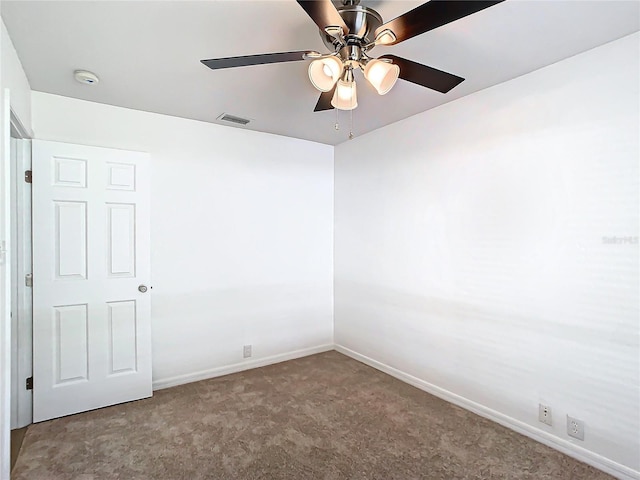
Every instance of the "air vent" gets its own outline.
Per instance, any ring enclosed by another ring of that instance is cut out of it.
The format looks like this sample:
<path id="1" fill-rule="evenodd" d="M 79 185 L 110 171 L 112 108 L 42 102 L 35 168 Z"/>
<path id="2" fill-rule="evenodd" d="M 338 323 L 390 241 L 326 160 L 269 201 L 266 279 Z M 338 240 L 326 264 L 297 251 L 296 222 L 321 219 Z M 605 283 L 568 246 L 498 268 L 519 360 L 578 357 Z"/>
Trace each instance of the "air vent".
<path id="1" fill-rule="evenodd" d="M 223 121 L 229 122 L 241 125 L 246 125 L 251 122 L 249 121 L 251 120 L 247 119 L 228 114 L 224 113 L 217 118 L 217 119 Z"/>

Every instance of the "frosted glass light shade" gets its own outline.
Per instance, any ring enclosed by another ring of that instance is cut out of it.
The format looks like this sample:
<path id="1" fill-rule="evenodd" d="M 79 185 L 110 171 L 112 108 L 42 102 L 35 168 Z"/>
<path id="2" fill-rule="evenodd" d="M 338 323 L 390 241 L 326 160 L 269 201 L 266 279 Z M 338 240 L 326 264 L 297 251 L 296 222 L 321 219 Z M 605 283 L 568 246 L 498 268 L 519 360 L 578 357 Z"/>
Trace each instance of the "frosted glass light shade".
<path id="1" fill-rule="evenodd" d="M 342 61 L 338 58 L 334 56 L 330 56 L 314 60 L 310 63 L 308 71 L 310 79 L 315 88 L 322 92 L 326 92 L 331 90 L 342 73 L 343 67 Z"/>
<path id="2" fill-rule="evenodd" d="M 383 95 L 390 91 L 397 81 L 399 74 L 399 66 L 386 62 L 375 59 L 368 62 L 364 70 L 365 77 L 374 87 L 380 95 Z"/>
<path id="3" fill-rule="evenodd" d="M 337 109 L 342 110 L 354 110 L 357 106 L 357 98 L 355 81 L 346 81 L 341 79 L 338 80 L 335 92 L 331 102 L 331 105 Z"/>

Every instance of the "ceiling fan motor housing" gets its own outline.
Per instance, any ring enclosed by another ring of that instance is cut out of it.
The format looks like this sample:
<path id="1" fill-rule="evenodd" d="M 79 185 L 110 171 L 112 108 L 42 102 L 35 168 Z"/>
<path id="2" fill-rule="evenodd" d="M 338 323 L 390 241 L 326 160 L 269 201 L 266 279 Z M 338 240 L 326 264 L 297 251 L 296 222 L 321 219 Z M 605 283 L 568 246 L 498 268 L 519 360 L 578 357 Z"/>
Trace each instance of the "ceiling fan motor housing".
<path id="1" fill-rule="evenodd" d="M 339 53 L 343 61 L 359 61 L 364 52 L 363 46 L 373 43 L 375 39 L 375 30 L 382 25 L 383 21 L 381 16 L 375 10 L 356 4 L 352 5 L 346 5 L 337 8 L 340 15 L 349 29 L 349 33 L 345 37 L 346 47 L 342 48 Z M 320 34 L 323 41 L 328 48 L 334 51 L 341 45 L 339 40 L 320 29 Z"/>

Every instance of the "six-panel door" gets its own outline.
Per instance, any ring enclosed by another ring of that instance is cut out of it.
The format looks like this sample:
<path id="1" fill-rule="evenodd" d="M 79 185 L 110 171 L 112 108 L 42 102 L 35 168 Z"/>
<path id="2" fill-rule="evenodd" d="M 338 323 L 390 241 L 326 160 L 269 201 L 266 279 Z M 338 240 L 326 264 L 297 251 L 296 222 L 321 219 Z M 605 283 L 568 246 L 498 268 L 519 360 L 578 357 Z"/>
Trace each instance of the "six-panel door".
<path id="1" fill-rule="evenodd" d="M 150 280 L 149 219 L 149 157 L 142 153 L 34 140 L 32 156 L 33 186 L 33 285 L 34 384 L 33 415 L 35 422 L 151 396 L 150 291 L 142 292 Z"/>

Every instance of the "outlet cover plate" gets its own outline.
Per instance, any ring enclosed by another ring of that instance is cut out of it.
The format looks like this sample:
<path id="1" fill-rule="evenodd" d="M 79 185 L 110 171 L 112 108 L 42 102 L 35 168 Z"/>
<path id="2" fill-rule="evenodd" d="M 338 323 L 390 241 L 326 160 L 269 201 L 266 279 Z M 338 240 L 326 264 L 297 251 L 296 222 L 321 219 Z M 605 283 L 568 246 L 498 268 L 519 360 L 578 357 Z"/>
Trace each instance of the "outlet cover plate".
<path id="1" fill-rule="evenodd" d="M 552 411 L 550 407 L 542 404 L 539 404 L 539 421 L 550 426 L 552 426 Z"/>
<path id="2" fill-rule="evenodd" d="M 571 437 L 584 441 L 584 422 L 580 420 L 574 418 L 567 415 L 567 434 Z"/>
<path id="3" fill-rule="evenodd" d="M 250 358 L 252 355 L 252 345 L 244 345 L 243 350 L 243 357 L 246 358 Z"/>

